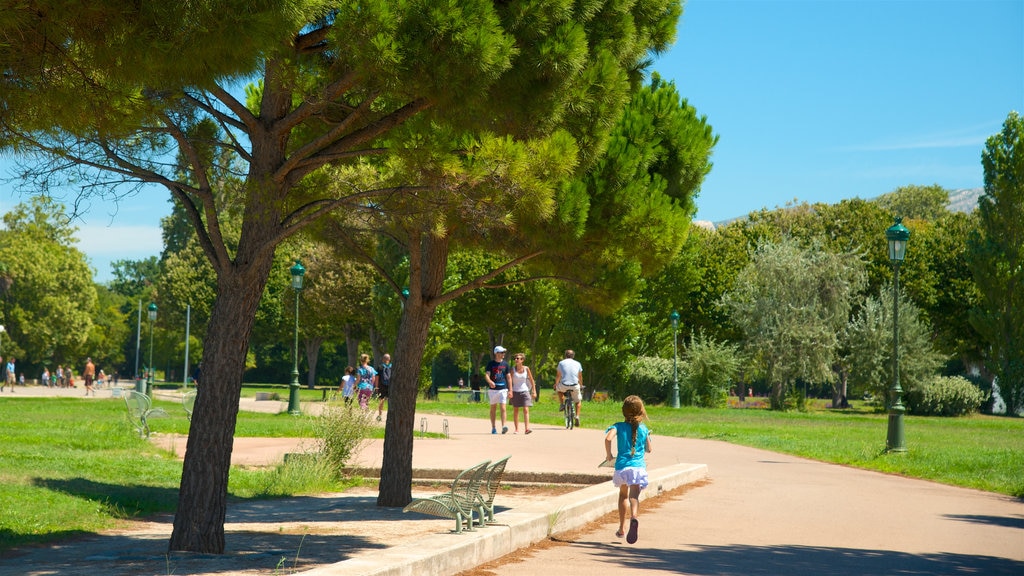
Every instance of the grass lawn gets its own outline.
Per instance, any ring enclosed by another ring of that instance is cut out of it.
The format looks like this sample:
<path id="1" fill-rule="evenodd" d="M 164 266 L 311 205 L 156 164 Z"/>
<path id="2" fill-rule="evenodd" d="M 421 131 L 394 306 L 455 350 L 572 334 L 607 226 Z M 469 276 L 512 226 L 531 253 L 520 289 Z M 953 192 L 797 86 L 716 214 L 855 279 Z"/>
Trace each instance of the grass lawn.
<path id="1" fill-rule="evenodd" d="M 108 529 L 127 519 L 175 510 L 182 466 L 175 456 L 138 437 L 127 422 L 123 401 L 68 398 L 3 398 L 0 411 L 0 551 L 21 544 L 50 541 Z M 865 410 L 835 411 L 816 409 L 806 412 L 779 413 L 761 409 L 674 409 L 654 405 L 647 408 L 654 434 L 719 440 L 853 466 L 916 477 L 1024 498 L 1024 419 L 982 416 L 959 418 L 905 418 L 907 454 L 885 454 L 884 449 L 888 416 Z M 300 465 L 257 470 L 232 468 L 228 488 L 232 498 L 259 498 L 344 490 L 350 483 L 307 474 Z M 238 417 L 236 436 L 309 437 L 313 434 L 312 417 L 243 412 Z M 420 401 L 418 408 L 426 412 L 486 419 L 488 405 L 458 401 L 453 394 L 443 394 L 441 401 Z M 621 419 L 619 402 L 584 403 L 581 422 L 585 428 L 602 428 Z M 155 433 L 186 434 L 189 425 L 179 403 L 156 401 L 170 416 L 151 421 Z M 532 422 L 559 425 L 562 421 L 551 391 L 547 391 L 531 411 Z M 323 393 L 304 389 L 303 402 L 317 402 Z M 245 396 L 265 389 L 247 387 Z"/>

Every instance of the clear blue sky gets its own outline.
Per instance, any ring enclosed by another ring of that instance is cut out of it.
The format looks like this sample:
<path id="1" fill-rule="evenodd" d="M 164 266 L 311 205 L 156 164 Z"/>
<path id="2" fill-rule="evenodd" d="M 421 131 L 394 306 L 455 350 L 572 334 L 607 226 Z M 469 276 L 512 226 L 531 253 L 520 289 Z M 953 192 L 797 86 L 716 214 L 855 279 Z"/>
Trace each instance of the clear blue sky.
<path id="1" fill-rule="evenodd" d="M 1024 113 L 1024 0 L 915 0 L 887 1 L 795 0 L 688 0 L 674 48 L 657 59 L 654 68 L 665 78 L 673 80 L 682 95 L 707 119 L 721 139 L 713 155 L 714 166 L 697 200 L 699 220 L 721 221 L 795 200 L 833 203 L 849 197 L 871 198 L 905 185 L 939 185 L 951 189 L 982 187 L 984 181 L 980 160 L 986 138 L 998 132 L 1011 109 Z"/>
<path id="2" fill-rule="evenodd" d="M 697 200 L 699 220 L 722 221 L 765 207 L 773 208 L 794 200 L 831 203 L 851 197 L 872 198 L 901 186 L 938 184 L 950 189 L 982 187 L 981 153 L 986 138 L 998 132 L 1011 109 L 1024 113 L 1024 0 L 691 0 L 686 3 L 674 48 L 656 59 L 653 69 L 674 82 L 682 95 L 709 121 L 721 139 L 713 155 L 714 166 Z M 166 191 L 156 189 L 114 207 L 93 202 L 80 225 L 80 248 L 89 256 L 101 282 L 110 279 L 109 261 L 158 255 L 162 247 L 157 223 L 171 211 Z M 18 199 L 0 192 L 0 211 L 8 211 Z"/>

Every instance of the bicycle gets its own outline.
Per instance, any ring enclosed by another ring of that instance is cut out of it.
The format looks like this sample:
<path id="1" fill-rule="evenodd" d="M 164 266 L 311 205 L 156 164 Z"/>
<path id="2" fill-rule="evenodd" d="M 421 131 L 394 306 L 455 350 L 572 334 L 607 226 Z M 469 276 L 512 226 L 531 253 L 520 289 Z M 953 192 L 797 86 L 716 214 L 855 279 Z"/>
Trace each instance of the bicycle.
<path id="1" fill-rule="evenodd" d="M 573 400 L 573 396 L 571 392 L 565 392 L 564 395 L 564 407 L 563 405 L 566 429 L 573 429 L 575 425 L 576 413 L 575 403 Z"/>

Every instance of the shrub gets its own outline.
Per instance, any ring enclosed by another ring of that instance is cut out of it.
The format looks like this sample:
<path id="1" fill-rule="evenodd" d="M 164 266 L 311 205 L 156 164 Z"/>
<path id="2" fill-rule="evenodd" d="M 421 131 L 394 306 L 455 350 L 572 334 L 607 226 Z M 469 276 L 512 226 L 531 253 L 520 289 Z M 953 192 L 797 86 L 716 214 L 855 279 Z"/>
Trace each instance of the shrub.
<path id="1" fill-rule="evenodd" d="M 682 371 L 682 378 L 688 390 L 692 390 L 694 404 L 701 407 L 716 408 L 724 407 L 727 403 L 728 389 L 741 364 L 737 346 L 719 342 L 698 332 L 686 351 L 686 362 Z"/>
<path id="2" fill-rule="evenodd" d="M 625 366 L 623 376 L 612 389 L 615 398 L 622 399 L 631 394 L 639 395 L 647 403 L 661 403 L 665 401 L 672 383 L 673 373 L 673 361 L 655 357 L 640 357 Z M 684 394 L 681 381 L 680 395 L 682 399 Z M 686 396 L 693 396 L 688 391 Z"/>
<path id="3" fill-rule="evenodd" d="M 905 398 L 908 411 L 915 415 L 938 416 L 959 416 L 977 412 L 988 397 L 986 393 L 962 376 L 937 376 L 922 387 L 907 393 Z"/>
<path id="4" fill-rule="evenodd" d="M 370 435 L 373 427 L 373 410 L 363 410 L 353 404 L 329 404 L 324 407 L 321 417 L 314 420 L 314 430 L 317 441 L 318 452 L 331 471 L 337 476 Z"/>

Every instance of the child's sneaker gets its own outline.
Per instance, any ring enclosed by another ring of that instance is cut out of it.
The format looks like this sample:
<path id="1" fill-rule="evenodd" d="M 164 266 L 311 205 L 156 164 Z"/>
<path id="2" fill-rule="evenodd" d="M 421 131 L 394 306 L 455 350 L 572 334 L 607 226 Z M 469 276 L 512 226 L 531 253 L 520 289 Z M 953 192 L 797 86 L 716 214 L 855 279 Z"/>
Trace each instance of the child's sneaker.
<path id="1" fill-rule="evenodd" d="M 492 428 L 492 432 L 490 433 L 494 434 L 497 434 L 497 432 L 496 428 Z"/>
<path id="2" fill-rule="evenodd" d="M 637 541 L 638 537 L 638 520 L 634 518 L 630 520 L 630 525 L 629 530 L 626 536 L 626 540 L 628 544 L 633 544 Z"/>

